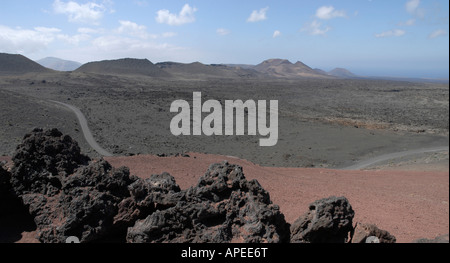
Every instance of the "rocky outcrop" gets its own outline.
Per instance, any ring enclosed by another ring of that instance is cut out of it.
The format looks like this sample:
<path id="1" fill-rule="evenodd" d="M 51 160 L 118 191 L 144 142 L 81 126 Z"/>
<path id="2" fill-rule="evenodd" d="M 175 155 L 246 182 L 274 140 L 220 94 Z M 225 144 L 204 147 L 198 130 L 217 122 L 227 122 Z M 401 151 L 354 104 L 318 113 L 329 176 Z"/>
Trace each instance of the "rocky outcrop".
<path id="1" fill-rule="evenodd" d="M 114 224 L 114 217 L 117 213 L 119 203 L 125 198 L 129 196 L 128 186 L 138 178 L 131 177 L 127 168 L 114 169 L 106 162 L 102 160 L 88 164 L 89 158 L 81 154 L 78 144 L 69 137 L 64 135 L 56 129 L 45 131 L 36 128 L 32 133 L 26 135 L 23 142 L 18 147 L 13 159 L 14 165 L 11 171 L 11 183 L 15 193 L 33 217 L 36 225 L 39 241 L 47 243 L 64 242 L 68 236 L 76 236 L 83 242 L 97 241 L 116 232 L 121 227 Z"/>
<path id="2" fill-rule="evenodd" d="M 291 227 L 291 243 L 344 243 L 348 241 L 350 232 L 353 230 L 352 222 L 355 214 L 348 200 L 344 197 L 331 197 L 329 198 L 316 201 L 309 206 L 309 212 L 297 219 Z"/>
<path id="3" fill-rule="evenodd" d="M 164 210 L 171 207 L 174 207 L 181 198 L 181 189 L 176 183 L 174 178 L 169 173 L 164 173 L 160 175 L 153 175 L 147 179 L 139 179 L 129 186 L 128 188 L 130 196 L 122 201 L 119 205 L 119 211 L 115 218 L 115 222 L 119 222 L 124 225 L 133 226 L 138 219 L 143 219 L 149 215 L 159 210 Z"/>
<path id="4" fill-rule="evenodd" d="M 272 204 L 268 193 L 255 181 L 246 181 L 241 167 L 225 163 L 213 165 L 195 187 L 182 191 L 176 183 L 174 178 L 168 174 L 154 175 L 147 179 L 141 179 L 131 176 L 127 168 L 114 169 L 105 160 L 93 161 L 81 154 L 77 143 L 57 130 L 47 130 L 36 129 L 25 137 L 23 143 L 19 145 L 13 159 L 14 164 L 9 181 L 14 192 L 20 199 L 35 221 L 39 240 L 46 243 L 65 242 L 68 237 L 75 236 L 82 242 L 96 242 L 114 239 L 132 242 L 289 242 L 289 228 L 278 206 Z"/>
<path id="5" fill-rule="evenodd" d="M 29 134 L 25 135 L 22 143 L 18 146 L 13 158 L 14 166 L 11 171 L 12 175 L 11 182 L 18 195 L 26 193 L 38 193 L 52 196 L 57 194 L 62 184 L 62 178 L 73 173 L 75 169 L 81 165 L 85 165 L 90 161 L 88 157 L 81 154 L 80 149 L 77 142 L 73 140 L 68 136 L 64 136 L 61 132 L 55 129 L 44 131 L 41 129 L 35 129 Z"/>
<path id="6" fill-rule="evenodd" d="M 210 243 L 240 242 L 251 243 L 276 243 L 289 241 L 289 229 L 284 217 L 279 211 L 279 207 L 271 203 L 268 192 L 263 189 L 256 180 L 247 181 L 240 166 L 225 163 L 212 165 L 196 186 L 189 189 L 178 195 L 179 200 L 176 205 L 167 209 L 157 211 L 143 220 L 137 221 L 134 227 L 128 229 L 127 242 L 139 243 L 144 242 Z"/>
<path id="7" fill-rule="evenodd" d="M 352 243 L 371 243 L 370 240 L 375 240 L 376 242 L 374 243 L 396 243 L 396 238 L 388 232 L 384 230 L 379 229 L 376 225 L 371 224 L 357 223 L 354 229 L 354 232 L 352 238 Z"/>
<path id="8" fill-rule="evenodd" d="M 396 238 L 372 225 L 358 224 L 353 230 L 352 222 L 355 213 L 345 197 L 332 197 L 316 201 L 309 206 L 309 212 L 302 216 L 290 227 L 286 221 L 278 206 L 272 203 L 268 192 L 255 180 L 248 181 L 244 175 L 242 167 L 225 162 L 211 165 L 195 186 L 182 191 L 172 176 L 166 173 L 143 179 L 131 176 L 128 168 L 123 167 L 116 169 L 103 159 L 95 161 L 81 154 L 77 143 L 57 130 L 46 130 L 36 129 L 24 138 L 13 158 L 13 167 L 8 171 L 0 166 L 0 197 L 3 204 L 12 204 L 17 211 L 26 210 L 23 214 L 31 217 L 34 221 L 38 239 L 45 243 L 64 243 L 70 237 L 76 237 L 82 242 L 181 243 L 226 243 L 230 242 L 249 243 L 281 243 L 285 242 L 306 243 L 345 243 L 353 236 L 352 242 L 378 242 L 383 243 L 394 242 Z"/>

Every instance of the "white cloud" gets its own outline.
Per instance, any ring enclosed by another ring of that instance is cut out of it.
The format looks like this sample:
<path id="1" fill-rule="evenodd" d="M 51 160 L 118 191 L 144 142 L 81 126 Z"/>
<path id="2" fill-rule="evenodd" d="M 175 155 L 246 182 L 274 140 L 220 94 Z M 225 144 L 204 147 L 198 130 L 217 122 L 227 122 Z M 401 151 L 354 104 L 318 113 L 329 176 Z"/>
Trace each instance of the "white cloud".
<path id="1" fill-rule="evenodd" d="M 91 37 L 91 36 L 87 34 L 79 34 L 71 36 L 69 35 L 63 34 L 59 34 L 55 37 L 59 40 L 61 40 L 71 45 L 79 45 L 79 43 L 86 41 L 87 41 L 92 38 Z"/>
<path id="2" fill-rule="evenodd" d="M 72 1 L 67 2 L 63 2 L 59 0 L 55 0 L 53 4 L 53 9 L 56 14 L 62 14 L 67 15 L 70 22 L 79 23 L 98 24 L 100 19 L 102 18 L 104 13 L 107 9 L 104 4 L 98 4 L 94 2 L 88 2 L 84 4 L 80 4 L 76 2 Z"/>
<path id="3" fill-rule="evenodd" d="M 31 29 L 11 28 L 9 27 L 0 25 L 0 51 L 8 53 L 33 53 L 41 51 L 46 49 L 50 43 L 51 43 L 56 39 L 54 34 L 60 32 L 60 30 L 55 28 L 35 27 L 37 28 Z"/>
<path id="4" fill-rule="evenodd" d="M 160 37 L 165 38 L 169 38 L 177 36 L 177 33 L 173 32 L 167 32 L 163 33 Z"/>
<path id="5" fill-rule="evenodd" d="M 381 34 L 377 34 L 374 36 L 378 38 L 391 37 L 399 37 L 404 35 L 407 33 L 403 30 L 397 29 L 393 29 L 395 30 L 392 30 L 380 33 Z"/>
<path id="6" fill-rule="evenodd" d="M 448 33 L 444 30 L 441 29 L 437 30 L 431 33 L 428 37 L 429 39 L 433 39 L 438 37 L 446 35 Z"/>
<path id="7" fill-rule="evenodd" d="M 418 8 L 420 4 L 420 0 L 411 0 L 406 3 L 406 9 L 408 13 L 414 14 Z"/>
<path id="8" fill-rule="evenodd" d="M 258 10 L 254 10 L 251 14 L 249 18 L 248 17 L 247 22 L 257 22 L 262 21 L 267 19 L 267 12 L 269 9 L 269 7 L 268 7 Z"/>
<path id="9" fill-rule="evenodd" d="M 309 23 L 300 30 L 303 32 L 307 32 L 311 35 L 326 35 L 327 32 L 331 30 L 331 28 L 327 26 L 322 27 L 322 23 L 321 23 L 316 20 L 312 21 L 314 22 Z"/>
<path id="10" fill-rule="evenodd" d="M 423 9 L 419 8 L 421 0 L 410 0 L 405 4 L 406 11 L 412 15 L 416 16 L 420 18 L 423 18 L 425 14 Z"/>
<path id="11" fill-rule="evenodd" d="M 231 33 L 230 30 L 222 28 L 220 28 L 216 30 L 216 33 L 221 36 L 229 35 Z"/>
<path id="12" fill-rule="evenodd" d="M 273 38 L 277 38 L 277 37 L 281 36 L 281 32 L 279 30 L 275 30 L 277 31 L 274 31 L 273 36 Z"/>
<path id="13" fill-rule="evenodd" d="M 346 17 L 346 15 L 345 11 L 339 10 L 334 10 L 336 9 L 332 6 L 321 6 L 316 12 L 316 17 L 320 19 L 327 20 L 335 18 L 344 17 Z"/>
<path id="14" fill-rule="evenodd" d="M 80 32 L 86 30 L 79 30 L 79 34 L 72 35 L 64 34 L 59 28 L 37 27 L 32 29 L 12 28 L 0 25 L 0 52 L 27 54 L 32 54 L 47 50 L 51 44 L 57 43 L 60 41 L 70 45 L 78 45 L 82 42 L 87 41 L 92 37 L 88 34 Z"/>
<path id="15" fill-rule="evenodd" d="M 152 34 L 148 32 L 146 26 L 142 25 L 129 21 L 120 20 L 119 22 L 120 26 L 115 30 L 115 33 L 120 34 L 126 35 L 142 39 L 149 39 L 168 38 L 176 36 L 177 34 L 173 32 L 167 32 L 160 34 Z"/>
<path id="16" fill-rule="evenodd" d="M 189 6 L 189 4 L 185 4 L 182 9 L 178 15 L 176 14 L 170 13 L 170 11 L 165 9 L 163 10 L 159 10 L 157 13 L 156 21 L 159 23 L 164 23 L 173 26 L 177 26 L 189 23 L 195 22 L 196 19 L 194 15 L 197 10 L 197 8 Z"/>
<path id="17" fill-rule="evenodd" d="M 416 21 L 416 19 L 412 18 L 414 19 L 410 19 L 404 22 L 401 22 L 397 25 L 402 26 L 414 26 Z"/>
<path id="18" fill-rule="evenodd" d="M 53 34 L 61 32 L 61 30 L 57 28 L 38 27 L 36 27 L 33 29 L 37 32 L 45 34 Z"/>
<path id="19" fill-rule="evenodd" d="M 96 34 L 100 32 L 100 30 L 91 28 L 81 27 L 83 28 L 78 28 L 77 31 L 78 33 L 85 34 Z"/>
<path id="20" fill-rule="evenodd" d="M 136 24 L 136 23 L 129 21 L 125 21 L 121 20 L 120 22 L 119 20 L 120 26 L 117 30 L 119 34 L 125 33 L 130 35 L 145 39 L 149 37 L 149 35 L 147 32 L 146 26 Z"/>
<path id="21" fill-rule="evenodd" d="M 140 1 L 139 0 L 135 0 L 134 3 L 135 4 L 138 6 L 143 7 L 144 7 L 148 6 L 148 2 L 144 0 Z"/>

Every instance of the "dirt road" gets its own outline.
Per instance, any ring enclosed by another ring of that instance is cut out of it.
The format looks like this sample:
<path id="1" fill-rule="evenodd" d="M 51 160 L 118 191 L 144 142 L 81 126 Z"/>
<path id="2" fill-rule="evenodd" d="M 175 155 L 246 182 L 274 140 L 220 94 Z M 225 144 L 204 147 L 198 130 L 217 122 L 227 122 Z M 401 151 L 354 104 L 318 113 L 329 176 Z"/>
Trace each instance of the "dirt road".
<path id="1" fill-rule="evenodd" d="M 109 157 L 113 156 L 113 154 L 104 149 L 97 143 L 90 130 L 86 119 L 82 112 L 77 108 L 71 105 L 64 103 L 52 100 L 51 102 L 56 103 L 65 107 L 69 109 L 74 112 L 79 121 L 84 136 L 88 144 L 96 151 L 101 155 L 104 156 Z"/>
<path id="2" fill-rule="evenodd" d="M 427 153 L 439 152 L 444 151 L 449 151 L 449 147 L 448 146 L 445 146 L 441 147 L 425 148 L 419 149 L 406 151 L 386 154 L 379 156 L 374 157 L 366 160 L 361 161 L 351 166 L 343 168 L 342 170 L 361 170 L 369 167 L 375 164 L 395 159 L 409 156 L 422 154 Z"/>

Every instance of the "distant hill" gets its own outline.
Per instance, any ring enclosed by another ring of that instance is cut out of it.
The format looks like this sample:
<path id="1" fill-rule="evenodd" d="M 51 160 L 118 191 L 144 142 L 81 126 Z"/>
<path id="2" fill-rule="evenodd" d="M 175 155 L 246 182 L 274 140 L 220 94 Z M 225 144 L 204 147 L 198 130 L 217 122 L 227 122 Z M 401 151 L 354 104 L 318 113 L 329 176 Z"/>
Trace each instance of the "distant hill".
<path id="1" fill-rule="evenodd" d="M 327 78 L 332 78 L 332 77 L 325 75 L 319 73 L 303 63 L 299 61 L 294 64 L 287 60 L 281 59 L 269 59 L 254 67 L 255 70 L 273 77 L 286 78 L 299 78 L 304 77 Z"/>
<path id="2" fill-rule="evenodd" d="M 329 75 L 341 78 L 357 78 L 359 77 L 348 70 L 343 68 L 337 68 L 327 73 L 329 74 Z"/>
<path id="3" fill-rule="evenodd" d="M 191 79 L 194 78 L 252 78 L 259 77 L 260 74 L 254 70 L 250 69 L 246 69 L 239 67 L 231 67 L 222 64 L 218 64 L 206 65 L 198 62 L 187 64 L 172 62 L 164 62 L 156 64 L 159 68 L 169 73 L 174 76 Z"/>
<path id="4" fill-rule="evenodd" d="M 326 71 L 316 68 L 314 69 L 313 70 L 317 73 L 323 75 L 328 75 L 328 73 Z"/>
<path id="5" fill-rule="evenodd" d="M 80 67 L 82 64 L 78 62 L 66 60 L 61 59 L 53 57 L 49 57 L 36 61 L 36 62 L 43 66 L 54 70 L 61 71 L 73 71 Z"/>
<path id="6" fill-rule="evenodd" d="M 83 65 L 73 72 L 93 73 L 109 75 L 143 75 L 153 77 L 170 77 L 170 74 L 164 71 L 150 61 L 146 59 L 138 59 L 124 58 L 126 59 L 112 60 L 108 60 L 96 62 L 91 62 Z"/>
<path id="7" fill-rule="evenodd" d="M 41 73 L 52 72 L 52 70 L 48 69 L 33 61 L 29 59 L 24 56 L 17 54 L 12 54 L 0 53 L 0 75 L 20 75 L 28 73 Z"/>

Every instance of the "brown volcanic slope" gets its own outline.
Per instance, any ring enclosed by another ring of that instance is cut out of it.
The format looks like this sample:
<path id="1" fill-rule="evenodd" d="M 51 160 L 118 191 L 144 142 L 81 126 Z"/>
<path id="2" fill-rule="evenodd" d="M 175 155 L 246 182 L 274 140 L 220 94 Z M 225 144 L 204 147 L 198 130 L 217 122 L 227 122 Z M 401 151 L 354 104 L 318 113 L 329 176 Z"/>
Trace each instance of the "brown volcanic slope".
<path id="1" fill-rule="evenodd" d="M 108 60 L 95 62 L 91 62 L 83 65 L 73 72 L 84 73 L 93 73 L 109 75 L 128 75 L 126 74 L 135 75 L 143 75 L 153 77 L 170 77 L 170 74 L 164 71 L 150 61 L 146 59 L 138 59 L 124 58 L 126 59 L 112 60 Z"/>
<path id="2" fill-rule="evenodd" d="M 16 54 L 12 54 L 0 53 L 0 75 L 20 75 L 28 73 L 43 73 L 52 72 L 52 70 L 48 69 L 29 59 L 24 56 Z"/>
<path id="3" fill-rule="evenodd" d="M 269 59 L 254 67 L 254 69 L 262 73 L 267 74 L 274 77 L 284 77 L 293 78 L 308 77 L 321 78 L 325 78 L 329 79 L 333 77 L 327 75 L 321 74 L 303 63 L 299 61 L 293 65 L 290 61 L 281 59 Z"/>
<path id="4" fill-rule="evenodd" d="M 220 65 L 216 64 L 212 65 L 207 65 L 197 62 L 187 64 L 172 62 L 163 62 L 156 64 L 158 67 L 174 76 L 191 79 L 194 78 L 255 78 L 260 77 L 261 74 L 254 70 L 237 67 L 231 67 L 224 65 Z"/>

